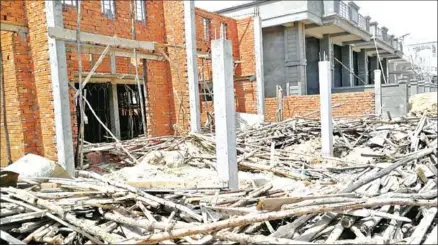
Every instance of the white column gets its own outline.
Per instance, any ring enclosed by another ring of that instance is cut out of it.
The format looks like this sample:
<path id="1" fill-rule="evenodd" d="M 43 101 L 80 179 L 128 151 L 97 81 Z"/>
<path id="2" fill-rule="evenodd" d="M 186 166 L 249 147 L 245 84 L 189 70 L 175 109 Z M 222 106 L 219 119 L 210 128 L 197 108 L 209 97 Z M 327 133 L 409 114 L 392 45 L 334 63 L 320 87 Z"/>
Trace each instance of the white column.
<path id="1" fill-rule="evenodd" d="M 322 143 L 321 152 L 322 156 L 327 157 L 333 156 L 333 129 L 332 116 L 331 93 L 331 84 L 332 86 L 331 77 L 331 66 L 330 61 L 320 61 L 318 65 L 319 65 L 319 72 L 320 94 L 321 130 L 321 145 Z"/>
<path id="2" fill-rule="evenodd" d="M 382 98 L 381 79 L 381 70 L 374 70 L 374 80 L 375 98 L 375 114 L 380 116 L 381 114 L 382 116 Z"/>
<path id="3" fill-rule="evenodd" d="M 187 62 L 187 64 L 189 91 L 190 115 L 190 125 L 192 133 L 196 133 L 200 132 L 200 103 L 198 81 L 197 53 L 196 46 L 196 33 L 195 16 L 195 12 L 194 1 L 184 1 L 184 10 L 185 32 Z"/>
<path id="4" fill-rule="evenodd" d="M 265 101 L 264 84 L 263 56 L 262 25 L 261 17 L 259 16 L 258 7 L 256 7 L 255 12 L 253 24 L 254 26 L 254 42 L 256 70 L 257 95 L 257 114 L 262 117 L 263 122 L 264 121 L 265 115 L 265 106 L 264 99 Z"/>
<path id="5" fill-rule="evenodd" d="M 235 113 L 233 75 L 233 62 L 231 42 L 224 39 L 212 40 L 212 61 L 213 79 L 214 99 L 216 138 L 216 145 L 217 167 L 219 178 L 223 181 L 227 181 L 230 189 L 238 189 L 238 170 L 237 163 L 236 142 Z"/>
<path id="6" fill-rule="evenodd" d="M 54 110 L 57 154 L 58 163 L 65 168 L 70 175 L 74 175 L 74 171 L 75 167 L 74 162 L 74 156 L 72 136 L 72 131 L 70 111 L 70 106 L 67 70 L 65 45 L 64 41 L 57 40 L 48 36 L 48 49 L 51 72 L 50 79 L 51 77 Z M 48 27 L 58 27 L 63 28 L 62 2 L 46 0 L 45 5 L 46 18 Z"/>

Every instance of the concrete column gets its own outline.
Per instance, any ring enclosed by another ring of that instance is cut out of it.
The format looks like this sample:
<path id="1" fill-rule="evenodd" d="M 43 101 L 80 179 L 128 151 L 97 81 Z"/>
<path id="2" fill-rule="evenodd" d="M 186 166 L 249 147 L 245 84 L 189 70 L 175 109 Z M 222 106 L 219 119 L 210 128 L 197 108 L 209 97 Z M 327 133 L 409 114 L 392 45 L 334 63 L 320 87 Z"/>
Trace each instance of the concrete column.
<path id="1" fill-rule="evenodd" d="M 426 93 L 431 91 L 431 89 L 430 91 L 431 87 L 430 83 L 426 83 L 425 86 L 425 91 Z"/>
<path id="2" fill-rule="evenodd" d="M 418 84 L 418 94 L 421 94 L 425 92 L 425 86 L 424 81 L 419 81 Z"/>
<path id="3" fill-rule="evenodd" d="M 387 60 L 386 58 L 382 58 L 381 60 L 382 68 L 381 67 L 382 75 L 382 82 L 388 81 Z"/>
<path id="4" fill-rule="evenodd" d="M 334 87 L 334 61 L 333 57 L 334 57 L 333 43 L 329 35 L 328 34 L 324 34 L 323 37 L 324 38 L 320 40 L 320 60 L 326 60 L 330 62 L 330 69 L 331 79 L 332 85 L 330 86 Z"/>
<path id="5" fill-rule="evenodd" d="M 378 60 L 376 56 L 372 56 L 374 57 L 368 57 L 368 58 L 370 62 L 369 72 L 370 71 L 374 71 L 379 69 L 378 62 Z M 375 80 L 374 77 L 374 73 L 371 73 L 370 76 L 370 81 L 374 81 Z"/>
<path id="6" fill-rule="evenodd" d="M 120 125 L 119 110 L 118 101 L 117 84 L 115 83 L 115 79 L 111 79 L 111 89 L 109 92 L 109 101 L 110 111 L 111 129 L 112 133 L 119 139 L 121 139 Z M 116 73 L 116 57 L 113 52 L 110 57 L 111 73 L 114 74 Z"/>
<path id="7" fill-rule="evenodd" d="M 188 77 L 189 91 L 190 115 L 190 125 L 192 133 L 197 133 L 201 131 L 200 124 L 200 100 L 199 96 L 198 75 L 197 57 L 196 40 L 195 10 L 194 1 L 184 1 L 184 11 L 185 33 L 186 46 L 187 64 Z"/>
<path id="8" fill-rule="evenodd" d="M 400 105 L 400 114 L 402 115 L 406 115 L 408 112 L 408 104 L 409 100 L 408 89 L 408 82 L 405 76 L 404 78 L 399 81 L 399 87 L 400 95 L 402 98 L 402 102 Z"/>
<path id="9" fill-rule="evenodd" d="M 410 95 L 413 96 L 417 94 L 418 94 L 418 80 L 415 78 L 414 78 L 410 80 Z"/>
<path id="10" fill-rule="evenodd" d="M 263 40 L 261 19 L 258 11 L 258 7 L 256 7 L 253 25 L 254 25 L 254 41 L 256 73 L 257 93 L 257 114 L 261 117 L 264 122 L 265 112 L 265 102 L 264 104 L 265 97 L 264 86 L 263 53 Z"/>
<path id="11" fill-rule="evenodd" d="M 48 37 L 48 48 L 50 67 L 51 68 L 50 75 L 52 85 L 53 101 L 55 120 L 56 141 L 57 151 L 57 162 L 66 169 L 69 174 L 74 175 L 75 166 L 74 161 L 74 155 L 72 137 L 72 130 L 70 110 L 70 98 L 68 82 L 65 45 L 64 41 L 57 40 L 49 36 Z M 63 28 L 62 2 L 46 0 L 45 5 L 47 25 L 49 27 L 56 27 Z"/>
<path id="12" fill-rule="evenodd" d="M 321 152 L 322 156 L 327 157 L 333 156 L 333 129 L 332 116 L 331 93 L 331 89 L 332 85 L 331 78 L 331 66 L 329 61 L 322 61 L 318 63 L 319 67 L 319 72 L 320 94 L 321 130 Z"/>
<path id="13" fill-rule="evenodd" d="M 230 41 L 224 39 L 212 40 L 212 62 L 213 78 L 214 100 L 216 135 L 216 145 L 217 167 L 219 178 L 223 181 L 227 181 L 230 189 L 238 189 L 238 172 L 237 163 L 236 140 L 235 117 L 234 91 L 232 46 Z"/>
<path id="14" fill-rule="evenodd" d="M 375 113 L 380 116 L 382 113 L 382 97 L 381 78 L 381 71 L 379 70 L 374 70 L 374 81 L 375 99 Z"/>
<path id="15" fill-rule="evenodd" d="M 285 46 L 286 51 L 285 56 L 286 78 L 286 84 L 289 83 L 289 88 L 285 88 L 288 90 L 287 95 L 295 94 L 302 95 L 307 95 L 307 84 L 306 67 L 307 63 L 306 61 L 305 38 L 305 28 L 303 22 L 295 22 L 293 26 L 284 28 Z"/>
<path id="16" fill-rule="evenodd" d="M 358 54 L 358 77 L 362 80 L 363 80 L 365 84 L 369 84 L 368 71 L 368 58 L 365 51 L 363 50 L 361 50 Z M 361 80 L 360 82 L 359 80 L 359 84 L 362 84 Z"/>
<path id="17" fill-rule="evenodd" d="M 342 66 L 342 85 L 345 86 L 350 86 L 350 87 L 354 86 L 354 74 L 353 55 L 353 51 L 351 46 L 350 45 L 346 45 L 341 47 L 342 57 L 342 62 L 344 66 Z M 348 69 L 344 68 L 345 65 Z"/>

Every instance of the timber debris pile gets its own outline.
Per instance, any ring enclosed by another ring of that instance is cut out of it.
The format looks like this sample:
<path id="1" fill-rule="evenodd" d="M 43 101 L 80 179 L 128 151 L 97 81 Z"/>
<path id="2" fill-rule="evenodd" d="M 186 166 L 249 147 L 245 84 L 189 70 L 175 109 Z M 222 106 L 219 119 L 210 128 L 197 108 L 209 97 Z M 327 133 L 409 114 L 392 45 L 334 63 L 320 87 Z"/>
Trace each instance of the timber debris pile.
<path id="1" fill-rule="evenodd" d="M 235 190 L 226 189 L 218 182 L 216 187 L 204 187 L 200 184 L 176 188 L 141 185 L 150 179 L 147 172 L 140 175 L 134 180 L 123 174 L 125 168 L 134 168 L 138 172 L 152 166 L 163 171 L 175 169 L 194 168 L 199 171 L 185 178 L 194 179 L 204 171 L 214 172 L 216 168 L 214 135 L 198 134 L 183 137 L 139 138 L 114 144 L 86 144 L 83 152 L 109 156 L 127 167 L 107 173 L 90 171 L 98 165 L 89 163 L 89 170 L 78 170 L 74 178 L 18 176 L 14 182 L 8 179 L 14 172 L 2 170 L 0 227 L 1 240 L 14 244 L 104 244 L 136 243 L 163 244 L 306 244 L 437 244 L 437 117 L 426 116 L 385 120 L 368 118 L 336 121 L 334 125 L 334 157 L 326 158 L 319 154 L 320 122 L 315 120 L 291 119 L 280 122 L 259 125 L 237 133 L 237 159 L 239 172 L 271 175 L 292 181 L 289 185 L 279 185 L 270 179 L 254 181 Z"/>

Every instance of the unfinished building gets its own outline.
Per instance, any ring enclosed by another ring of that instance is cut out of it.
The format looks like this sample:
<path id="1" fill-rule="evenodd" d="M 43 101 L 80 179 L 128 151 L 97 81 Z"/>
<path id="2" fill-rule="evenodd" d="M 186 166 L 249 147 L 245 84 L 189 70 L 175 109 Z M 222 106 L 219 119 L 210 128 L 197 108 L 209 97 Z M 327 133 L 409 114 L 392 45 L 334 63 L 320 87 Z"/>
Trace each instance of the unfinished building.
<path id="1" fill-rule="evenodd" d="M 333 79 L 332 92 L 343 92 L 332 95 L 333 115 L 337 117 L 356 117 L 375 112 L 375 96 L 372 87 L 374 70 L 381 67 L 383 84 L 388 81 L 387 60 L 403 58 L 402 44 L 385 28 L 359 14 L 359 7 L 353 3 L 346 4 L 341 1 L 257 1 L 213 13 L 197 8 L 191 13 L 186 11 L 184 1 L 135 1 L 135 4 L 109 0 L 93 1 L 79 0 L 82 10 L 78 21 L 78 6 L 76 0 L 50 1 L 7 1 L 1 1 L 1 39 L 5 117 L 1 116 L 1 164 L 5 165 L 27 153 L 39 154 L 62 163 L 73 163 L 81 124 L 79 91 L 83 91 L 86 102 L 84 106 L 84 141 L 91 142 L 113 141 L 106 128 L 118 139 L 131 139 L 143 134 L 150 136 L 182 134 L 205 125 L 210 126 L 213 112 L 213 95 L 210 41 L 222 37 L 232 42 L 234 66 L 234 88 L 237 117 L 258 121 L 273 121 L 294 116 L 302 116 L 319 109 L 318 60 L 330 59 Z M 195 60 L 191 54 L 191 48 L 195 48 Z M 80 82 L 84 90 L 78 90 Z M 194 14 L 194 21 L 189 17 Z"/>

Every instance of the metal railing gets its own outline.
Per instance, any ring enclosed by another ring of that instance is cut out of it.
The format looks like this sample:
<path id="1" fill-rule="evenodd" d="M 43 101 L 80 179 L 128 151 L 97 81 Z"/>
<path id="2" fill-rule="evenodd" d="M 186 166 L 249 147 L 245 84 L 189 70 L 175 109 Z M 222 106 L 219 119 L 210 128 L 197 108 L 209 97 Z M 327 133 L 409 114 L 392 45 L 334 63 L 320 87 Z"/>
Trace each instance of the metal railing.
<path id="1" fill-rule="evenodd" d="M 347 4 L 342 1 L 339 1 L 339 14 L 343 17 L 348 20 L 350 20 L 350 16 L 349 7 Z"/>

